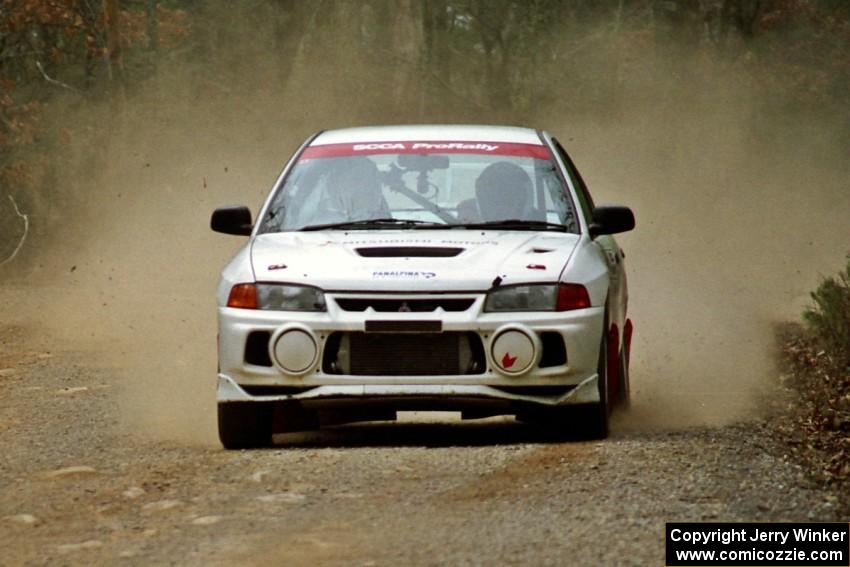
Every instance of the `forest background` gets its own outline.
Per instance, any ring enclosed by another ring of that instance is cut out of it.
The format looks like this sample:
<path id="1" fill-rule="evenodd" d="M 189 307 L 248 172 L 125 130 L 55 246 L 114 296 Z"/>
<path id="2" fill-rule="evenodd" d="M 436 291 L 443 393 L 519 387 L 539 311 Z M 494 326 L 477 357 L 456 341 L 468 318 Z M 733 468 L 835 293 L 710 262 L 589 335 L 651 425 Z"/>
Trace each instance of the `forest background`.
<path id="1" fill-rule="evenodd" d="M 663 124 L 687 109 L 734 108 L 728 136 L 784 140 L 850 156 L 850 3 L 842 0 L 385 0 L 253 0 L 242 2 L 183 0 L 0 0 L 0 262 L 20 251 L 25 214 L 34 240 L 56 234 L 58 222 L 88 210 L 101 175 L 135 142 L 156 145 L 157 135 L 179 131 L 201 138 L 226 132 L 235 144 L 245 131 L 282 161 L 291 146 L 269 147 L 267 140 L 296 139 L 319 128 L 368 123 L 421 122 L 488 122 L 538 125 L 628 122 L 635 114 Z"/>

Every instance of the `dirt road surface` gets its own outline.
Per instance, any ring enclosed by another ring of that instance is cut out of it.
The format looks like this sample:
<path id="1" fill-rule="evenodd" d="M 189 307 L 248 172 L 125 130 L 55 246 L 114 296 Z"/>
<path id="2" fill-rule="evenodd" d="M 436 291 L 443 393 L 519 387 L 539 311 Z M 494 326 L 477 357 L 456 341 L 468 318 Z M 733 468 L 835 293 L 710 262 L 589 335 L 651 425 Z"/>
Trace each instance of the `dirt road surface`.
<path id="1" fill-rule="evenodd" d="M 128 80 L 126 95 L 52 97 L 31 160 L 35 187 L 14 187 L 21 215 L 3 193 L 7 240 L 18 243 L 25 213 L 31 228 L 17 256 L 0 270 L 0 565 L 58 565 L 663 565 L 665 521 L 847 521 L 850 511 L 795 463 L 776 431 L 783 414 L 760 412 L 760 405 L 781 395 L 772 324 L 798 319 L 821 275 L 834 273 L 847 251 L 850 171 L 844 123 L 824 100 L 827 83 L 787 80 L 806 76 L 797 60 L 820 43 L 798 43 L 786 67 L 771 65 L 768 46 L 681 58 L 682 69 L 642 26 L 591 26 L 592 17 L 574 20 L 583 33 L 563 44 L 540 35 L 561 59 L 542 64 L 516 98 L 534 102 L 526 112 L 490 102 L 488 84 L 465 78 L 461 58 L 439 58 L 433 74 L 449 90 L 420 89 L 421 80 L 408 81 L 428 110 L 389 85 L 400 77 L 382 34 L 369 34 L 379 51 L 358 49 L 369 19 L 336 18 L 295 51 L 277 49 L 285 67 L 273 63 L 282 23 L 251 3 L 250 18 L 233 18 L 234 1 L 196 9 L 197 49 L 163 50 L 153 78 Z M 628 204 L 638 218 L 638 230 L 617 236 L 628 255 L 629 311 L 635 326 L 632 412 L 615 418 L 610 440 L 558 442 L 510 419 L 462 422 L 451 416 L 406 416 L 402 422 L 343 426 L 308 435 L 278 437 L 274 449 L 226 453 L 215 440 L 215 288 L 219 270 L 245 241 L 208 230 L 213 208 L 238 202 L 257 210 L 290 154 L 318 128 L 397 122 L 539 124 L 563 140 L 598 202 Z M 805 56 L 816 77 L 836 77 L 836 62 Z M 358 3 L 348 2 L 331 11 L 342 14 Z M 573 40 L 592 49 L 574 52 Z"/>
<path id="2" fill-rule="evenodd" d="M 808 483 L 802 471 L 784 456 L 783 446 L 773 438 L 769 419 L 722 426 L 659 430 L 643 427 L 628 415 L 616 422 L 612 438 L 603 442 L 554 442 L 535 430 L 508 420 L 465 422 L 442 417 L 428 421 L 415 416 L 400 423 L 343 426 L 313 434 L 278 436 L 275 449 L 227 453 L 215 444 L 156 441 L 121 427 L 121 383 L 90 353 L 48 348 L 33 328 L 5 326 L 0 331 L 0 565 L 596 565 L 663 565 L 664 521 L 779 521 L 840 519 L 834 496 Z"/>

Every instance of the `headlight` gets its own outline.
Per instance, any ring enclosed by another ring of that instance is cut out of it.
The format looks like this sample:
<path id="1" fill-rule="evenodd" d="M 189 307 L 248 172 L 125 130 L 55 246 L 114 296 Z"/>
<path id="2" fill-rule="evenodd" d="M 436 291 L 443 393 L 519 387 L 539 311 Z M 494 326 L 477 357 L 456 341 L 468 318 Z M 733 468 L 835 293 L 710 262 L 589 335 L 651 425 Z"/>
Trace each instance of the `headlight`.
<path id="1" fill-rule="evenodd" d="M 281 311 L 327 311 L 323 292 L 319 288 L 287 284 L 274 284 L 258 283 L 256 284 L 238 284 L 233 286 L 228 301 L 228 307 Z"/>
<path id="2" fill-rule="evenodd" d="M 563 284 L 535 284 L 508 286 L 494 290 L 488 293 L 484 308 L 485 312 L 557 311 L 565 311 L 590 307 L 591 305 L 588 293 L 585 287 L 579 284 Z"/>
<path id="3" fill-rule="evenodd" d="M 265 310 L 296 311 L 326 311 L 324 293 L 317 288 L 305 286 L 257 283 L 258 308 Z"/>

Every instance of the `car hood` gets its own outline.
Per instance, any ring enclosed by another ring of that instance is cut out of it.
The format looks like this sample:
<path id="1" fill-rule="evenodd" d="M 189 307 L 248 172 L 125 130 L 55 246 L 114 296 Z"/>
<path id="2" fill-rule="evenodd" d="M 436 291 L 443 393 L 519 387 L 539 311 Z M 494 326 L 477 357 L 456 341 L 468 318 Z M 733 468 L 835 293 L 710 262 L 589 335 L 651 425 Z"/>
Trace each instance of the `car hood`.
<path id="1" fill-rule="evenodd" d="M 556 282 L 580 238 L 575 234 L 548 232 L 477 230 L 364 230 L 355 231 L 287 232 L 258 235 L 251 244 L 251 262 L 256 280 L 262 282 L 284 282 L 308 284 L 332 291 L 411 291 L 415 292 L 482 291 L 491 288 L 495 278 L 501 277 L 501 285 L 535 282 Z"/>

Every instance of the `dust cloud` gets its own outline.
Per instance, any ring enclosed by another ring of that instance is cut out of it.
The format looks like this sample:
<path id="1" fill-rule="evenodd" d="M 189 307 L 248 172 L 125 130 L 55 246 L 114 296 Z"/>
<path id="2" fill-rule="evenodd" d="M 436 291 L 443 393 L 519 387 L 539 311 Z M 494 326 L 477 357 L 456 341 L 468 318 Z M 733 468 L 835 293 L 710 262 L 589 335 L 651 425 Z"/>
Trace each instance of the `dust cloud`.
<path id="1" fill-rule="evenodd" d="M 723 424 L 752 418 L 776 392 L 778 376 L 775 323 L 798 319 L 821 276 L 834 272 L 850 250 L 850 165 L 836 142 L 838 134 L 829 116 L 808 116 L 795 123 L 786 116 L 759 116 L 772 94 L 745 87 L 747 78 L 695 62 L 695 77 L 661 82 L 642 92 L 634 109 L 618 115 L 555 125 L 561 129 L 598 202 L 621 202 L 634 208 L 638 226 L 634 232 L 617 237 L 627 254 L 631 316 L 635 323 L 632 363 L 633 412 L 620 422 L 623 427 L 670 427 Z"/>
<path id="2" fill-rule="evenodd" d="M 441 111 L 423 113 L 394 99 L 389 74 L 337 47 L 339 57 L 302 55 L 285 88 L 278 88 L 270 64 L 230 71 L 191 67 L 185 62 L 162 66 L 157 77 L 127 97 L 118 121 L 113 108 L 69 102 L 54 120 L 109 124 L 99 142 L 62 155 L 65 184 L 84 193 L 82 204 L 52 213 L 56 219 L 41 251 L 30 250 L 27 268 L 3 275 L 3 294 L 11 299 L 0 310 L 4 320 L 24 324 L 44 336 L 45 344 L 86 351 L 114 382 L 126 428 L 148 438 L 214 444 L 216 330 L 214 291 L 219 270 L 244 240 L 212 233 L 207 226 L 212 208 L 229 203 L 248 204 L 255 213 L 285 161 L 307 135 L 319 129 L 371 123 L 514 122 L 518 119 L 506 111 L 463 107 L 452 98 Z M 580 110 L 556 99 L 520 121 L 555 133 L 571 152 L 598 202 L 618 202 L 634 207 L 638 229 L 619 238 L 628 256 L 631 316 L 636 326 L 632 363 L 633 409 L 622 427 L 674 427 L 731 422 L 752 415 L 775 378 L 772 322 L 797 317 L 820 273 L 831 273 L 847 251 L 850 234 L 847 159 L 836 150 L 828 116 L 817 122 L 763 128 L 772 121 L 758 112 L 769 94 L 742 87 L 738 76 L 707 66 L 688 80 L 657 75 L 628 87 L 633 100 L 612 109 L 587 105 Z M 264 39 L 255 29 L 233 44 L 232 60 L 264 60 L 248 38 Z M 334 75 L 342 56 L 348 79 L 362 71 L 374 88 L 355 91 Z M 97 170 L 89 167 L 92 152 L 99 156 Z M 569 79 L 552 87 L 569 90 Z"/>

